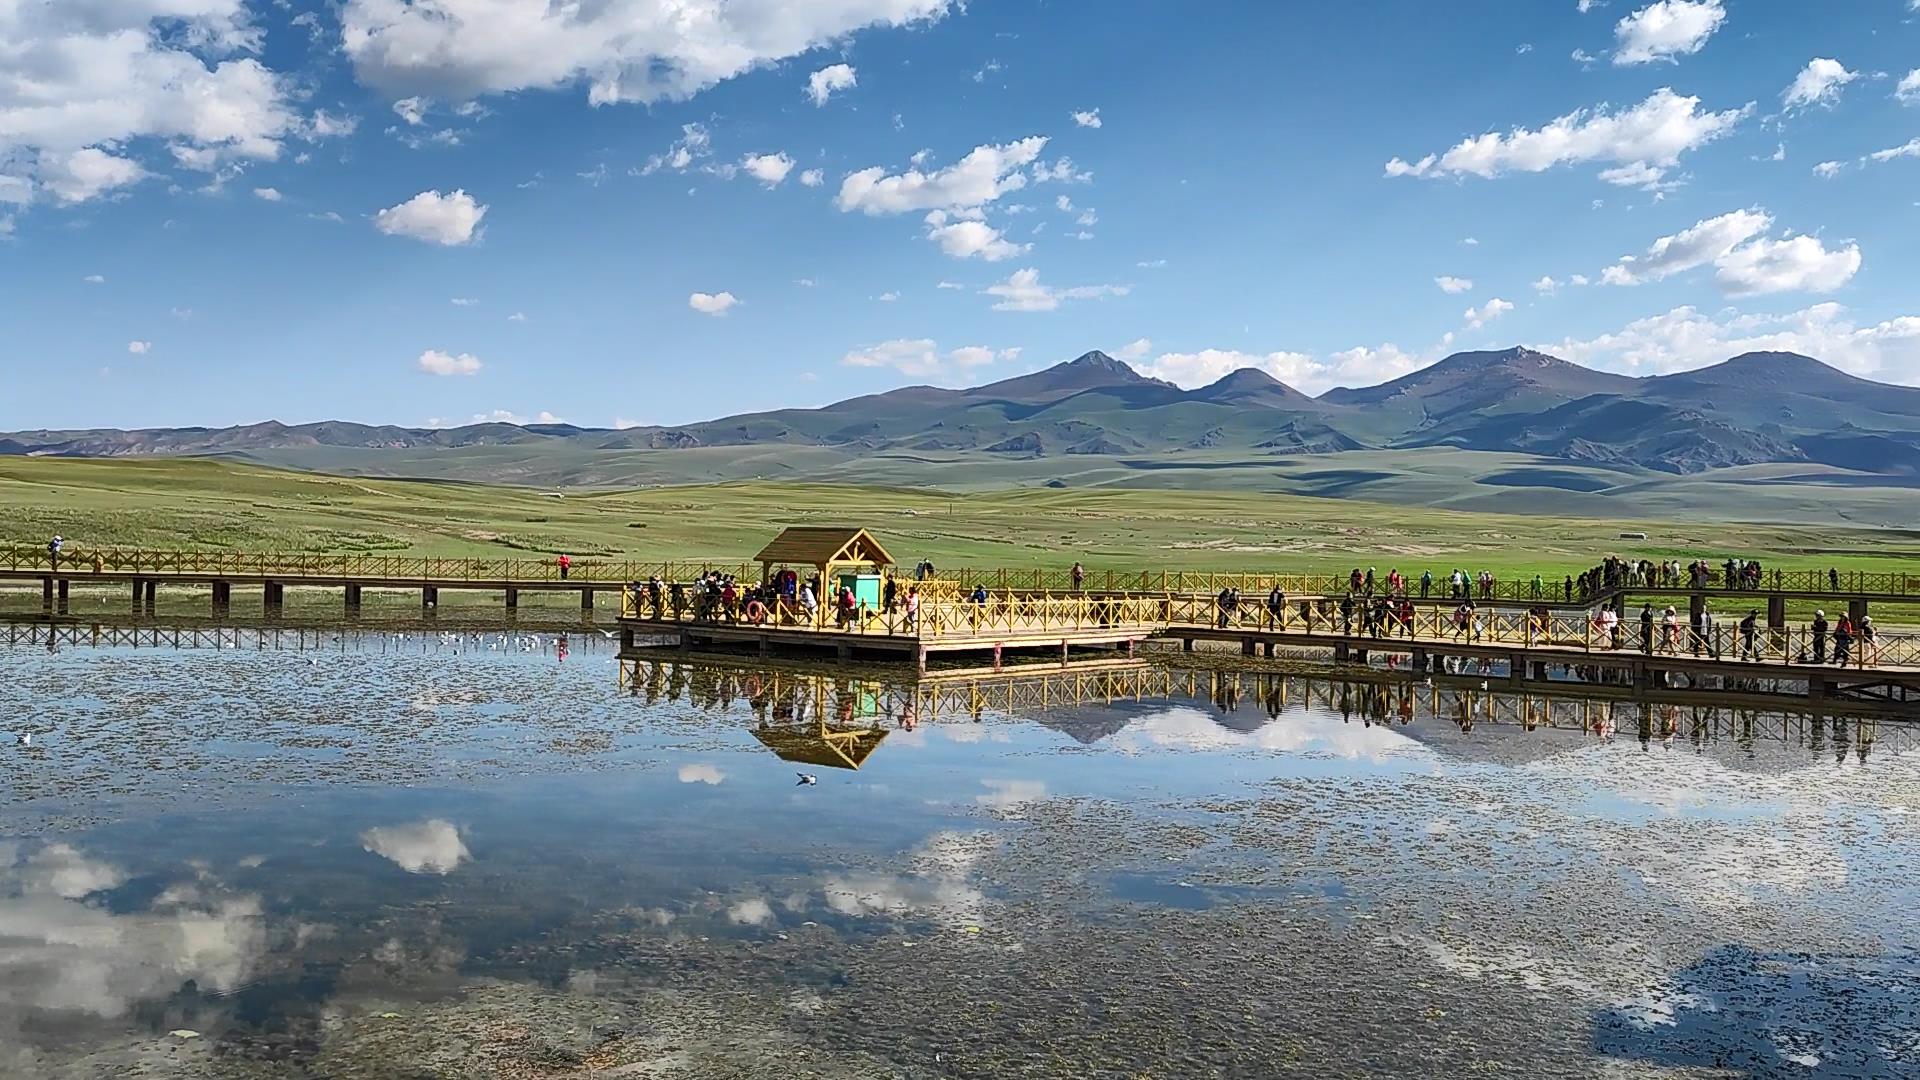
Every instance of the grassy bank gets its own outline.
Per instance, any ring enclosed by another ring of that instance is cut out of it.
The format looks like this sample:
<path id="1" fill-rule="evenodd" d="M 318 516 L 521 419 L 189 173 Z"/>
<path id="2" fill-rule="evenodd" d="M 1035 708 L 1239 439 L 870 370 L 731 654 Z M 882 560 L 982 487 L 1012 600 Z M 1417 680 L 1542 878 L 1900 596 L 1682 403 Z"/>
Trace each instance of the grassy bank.
<path id="1" fill-rule="evenodd" d="M 906 563 L 929 557 L 944 566 L 1061 566 L 1078 559 L 1094 570 L 1216 569 L 1333 570 L 1359 566 L 1491 569 L 1503 577 L 1565 574 L 1615 551 L 1649 558 L 1742 555 L 1787 568 L 1843 565 L 1863 570 L 1890 569 L 1920 561 L 1915 537 L 1901 531 L 1612 520 L 1460 512 L 1335 499 L 1239 492 L 1021 490 L 955 493 L 934 490 L 756 482 L 565 493 L 451 482 L 345 478 L 204 460 L 71 460 L 0 457 L 0 543 L 38 544 L 57 531 L 82 549 L 93 545 L 532 558 L 567 552 L 577 557 L 742 560 L 787 524 L 851 523 L 869 526 Z M 1648 534 L 1645 542 L 1618 539 L 1623 530 Z"/>

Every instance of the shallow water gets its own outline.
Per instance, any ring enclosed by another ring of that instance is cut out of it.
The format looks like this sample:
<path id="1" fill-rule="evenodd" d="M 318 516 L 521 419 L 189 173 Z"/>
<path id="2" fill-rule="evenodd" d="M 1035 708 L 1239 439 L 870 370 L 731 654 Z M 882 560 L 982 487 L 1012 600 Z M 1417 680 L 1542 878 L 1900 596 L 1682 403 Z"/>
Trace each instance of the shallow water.
<path id="1" fill-rule="evenodd" d="M 242 632 L 203 648 L 0 648 L 0 715 L 32 745 L 0 745 L 0 1074 L 30 1076 L 1131 1076 L 1135 1075 L 1920 1076 L 1920 969 L 1912 929 L 1920 760 L 1912 727 L 1739 710 L 1512 698 L 1461 687 L 1351 684 L 1281 671 L 1124 667 L 900 684 L 877 670 L 820 672 L 722 661 L 621 662 L 604 636 L 514 633 L 334 631 L 288 638 Z"/>

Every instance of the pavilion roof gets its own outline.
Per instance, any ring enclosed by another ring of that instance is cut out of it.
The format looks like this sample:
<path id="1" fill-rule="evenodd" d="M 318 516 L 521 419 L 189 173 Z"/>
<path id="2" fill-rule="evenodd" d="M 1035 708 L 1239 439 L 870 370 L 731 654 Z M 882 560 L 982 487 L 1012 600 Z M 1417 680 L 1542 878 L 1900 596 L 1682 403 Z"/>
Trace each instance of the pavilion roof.
<path id="1" fill-rule="evenodd" d="M 825 566 L 831 563 L 860 563 L 882 566 L 891 566 L 895 561 L 865 528 L 846 526 L 803 526 L 786 528 L 755 557 L 758 562 Z"/>

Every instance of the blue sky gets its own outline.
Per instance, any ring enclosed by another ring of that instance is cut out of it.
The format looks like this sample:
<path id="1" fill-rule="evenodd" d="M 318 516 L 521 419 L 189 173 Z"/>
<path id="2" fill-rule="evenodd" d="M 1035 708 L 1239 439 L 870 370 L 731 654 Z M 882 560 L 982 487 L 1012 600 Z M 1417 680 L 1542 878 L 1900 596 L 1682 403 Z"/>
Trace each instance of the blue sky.
<path id="1" fill-rule="evenodd" d="M 1920 385 L 1920 0 L 1660 0 L 1198 4 L 997 0 L 608 0 L 550 7 L 546 0 L 0 0 L 0 429 L 354 419 L 415 425 L 548 416 L 586 425 L 681 422 L 741 411 L 822 403 L 917 381 L 961 385 L 1017 374 L 1100 348 L 1188 386 L 1252 364 L 1310 392 L 1393 377 L 1462 349 L 1528 344 L 1592 366 L 1642 374 L 1699 366 L 1754 348 L 1795 348 L 1872 378 Z"/>

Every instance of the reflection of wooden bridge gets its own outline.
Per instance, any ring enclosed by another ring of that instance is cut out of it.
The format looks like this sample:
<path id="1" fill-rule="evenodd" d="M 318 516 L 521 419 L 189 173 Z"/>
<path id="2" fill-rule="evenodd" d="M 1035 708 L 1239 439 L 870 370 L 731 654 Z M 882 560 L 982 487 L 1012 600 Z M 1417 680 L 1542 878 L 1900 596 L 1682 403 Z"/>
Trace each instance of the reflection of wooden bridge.
<path id="1" fill-rule="evenodd" d="M 755 717 L 755 734 L 792 731 L 795 739 L 816 748 L 832 732 L 865 737 L 863 761 L 887 730 L 912 730 L 922 723 L 971 722 L 995 715 L 1047 722 L 1050 713 L 1104 707 L 1116 709 L 1114 726 L 1093 728 L 1095 741 L 1155 704 L 1202 706 L 1223 715 L 1264 712 L 1270 722 L 1307 711 L 1338 716 L 1350 722 L 1383 725 L 1446 723 L 1466 733 L 1484 727 L 1605 737 L 1798 745 L 1815 752 L 1866 755 L 1875 744 L 1908 751 L 1920 744 L 1920 727 L 1767 706 L 1674 699 L 1624 701 L 1592 697 L 1580 686 L 1544 691 L 1481 690 L 1473 678 L 1414 679 L 1386 672 L 1253 672 L 1200 668 L 1177 669 L 1144 663 L 1080 671 L 1033 671 L 899 679 L 749 665 L 703 657 L 691 660 L 622 658 L 619 677 L 622 690 L 649 703 L 686 701 L 706 711 L 727 712 L 743 705 Z"/>

